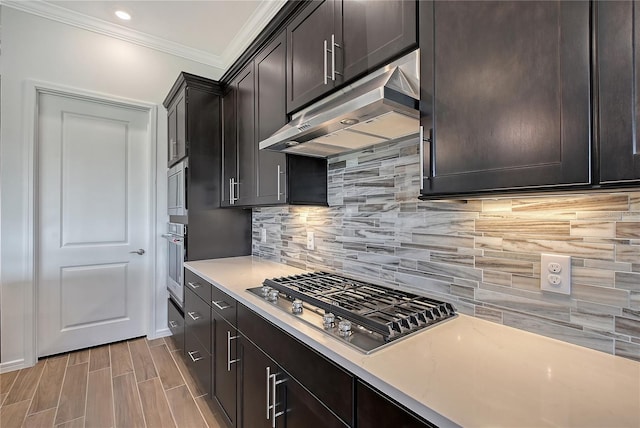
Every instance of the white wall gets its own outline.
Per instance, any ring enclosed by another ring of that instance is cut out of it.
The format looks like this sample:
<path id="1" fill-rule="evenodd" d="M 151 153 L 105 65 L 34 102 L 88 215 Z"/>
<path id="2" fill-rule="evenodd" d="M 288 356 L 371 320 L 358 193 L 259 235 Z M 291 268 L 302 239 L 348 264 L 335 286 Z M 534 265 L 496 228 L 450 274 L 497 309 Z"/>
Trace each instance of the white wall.
<path id="1" fill-rule="evenodd" d="M 30 79 L 47 82 L 105 94 L 158 104 L 157 133 L 157 218 L 158 235 L 164 231 L 166 220 L 166 111 L 161 104 L 180 71 L 216 79 L 222 74 L 221 70 L 171 55 L 18 11 L 4 6 L 0 17 L 2 46 L 0 61 L 1 84 L 0 127 L 0 301 L 1 308 L 0 329 L 0 370 L 29 365 L 31 344 L 24 340 L 30 335 L 24 321 L 31 318 L 33 303 L 30 290 L 27 253 L 29 249 L 26 241 L 27 223 L 29 209 L 26 192 L 28 184 L 24 176 L 27 163 L 23 149 L 25 124 L 31 123 L 31 119 L 24 117 L 24 81 Z M 165 242 L 159 238 L 156 250 L 158 257 L 156 272 L 157 281 L 155 294 L 158 307 L 154 326 L 150 330 L 152 334 L 166 328 L 165 253 Z"/>

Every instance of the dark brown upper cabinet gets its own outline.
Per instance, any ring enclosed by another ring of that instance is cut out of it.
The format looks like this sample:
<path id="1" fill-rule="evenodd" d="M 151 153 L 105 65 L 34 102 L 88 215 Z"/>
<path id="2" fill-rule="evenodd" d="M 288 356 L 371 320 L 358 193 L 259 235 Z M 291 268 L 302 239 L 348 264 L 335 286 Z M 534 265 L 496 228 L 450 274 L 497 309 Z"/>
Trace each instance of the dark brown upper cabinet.
<path id="1" fill-rule="evenodd" d="M 255 85 L 254 63 L 250 62 L 229 85 L 228 91 L 223 98 L 223 151 L 223 195 L 222 206 L 251 206 L 255 201 L 255 140 L 255 107 L 254 103 Z"/>
<path id="2" fill-rule="evenodd" d="M 563 188 L 590 184 L 590 6 L 588 2 L 505 2 L 442 2 L 420 1 L 419 8 L 421 71 L 422 180 L 421 193 L 423 198 L 482 193 L 490 191 L 519 191 L 549 188 Z"/>
<path id="3" fill-rule="evenodd" d="M 417 43 L 416 1 L 343 1 L 342 6 L 342 23 L 344 63 L 342 68 L 345 81 L 348 81 L 384 64 L 416 47 Z"/>
<path id="4" fill-rule="evenodd" d="M 599 107 L 599 164 L 595 165 L 599 173 L 600 183 L 604 185 L 620 185 L 637 183 L 640 178 L 640 150 L 637 132 L 640 110 L 637 100 L 640 81 L 639 69 L 640 65 L 639 29 L 640 21 L 638 4 L 634 2 L 597 2 L 597 40 Z"/>
<path id="5" fill-rule="evenodd" d="M 257 182 L 256 199 L 256 204 L 272 204 L 285 203 L 287 199 L 286 160 L 286 154 L 265 150 L 258 150 L 259 142 L 267 138 L 287 123 L 286 104 L 286 45 L 286 33 L 283 32 L 278 36 L 254 59 L 255 69 L 255 131 L 257 137 L 255 141 Z"/>
<path id="6" fill-rule="evenodd" d="M 321 0 L 311 2 L 287 27 L 287 93 L 286 104 L 288 112 L 296 110 L 313 100 L 330 91 L 338 84 L 342 82 L 340 59 L 343 55 L 338 46 L 342 46 L 341 20 L 342 14 L 342 0 Z"/>
<path id="7" fill-rule="evenodd" d="M 184 87 L 167 108 L 168 112 L 168 167 L 171 167 L 187 156 L 186 114 L 186 106 L 187 88 Z"/>
<path id="8" fill-rule="evenodd" d="M 287 112 L 296 111 L 325 94 L 375 68 L 384 64 L 416 47 L 417 39 L 416 1 L 366 1 L 314 0 L 287 26 L 288 61 L 287 96 Z"/>

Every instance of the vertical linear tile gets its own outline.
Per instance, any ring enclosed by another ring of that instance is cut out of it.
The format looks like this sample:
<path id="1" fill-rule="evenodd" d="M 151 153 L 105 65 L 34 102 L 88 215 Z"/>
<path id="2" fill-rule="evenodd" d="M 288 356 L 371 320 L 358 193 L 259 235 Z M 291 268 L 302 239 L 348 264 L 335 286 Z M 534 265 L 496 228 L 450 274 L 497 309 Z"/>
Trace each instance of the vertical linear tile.
<path id="1" fill-rule="evenodd" d="M 173 420 L 162 385 L 158 378 L 154 378 L 143 382 L 138 383 L 138 387 L 141 399 L 142 406 L 146 421 L 148 427 L 171 428 L 176 426 Z"/>
<path id="2" fill-rule="evenodd" d="M 207 391 L 203 391 L 199 385 L 199 384 L 191 375 L 185 363 L 180 350 L 171 353 L 174 360 L 179 369 L 179 370 L 183 377 L 188 388 L 193 396 L 194 397 L 198 397 L 207 394 Z"/>
<path id="3" fill-rule="evenodd" d="M 158 376 L 148 347 L 145 338 L 133 340 L 128 342 L 134 369 L 137 381 L 141 382 Z"/>
<path id="4" fill-rule="evenodd" d="M 196 405 L 194 400 L 186 386 L 185 385 L 166 391 L 168 402 L 179 428 L 208 428 Z"/>
<path id="5" fill-rule="evenodd" d="M 165 390 L 173 388 L 184 384 L 184 381 L 177 367 L 166 346 L 166 345 L 152 347 L 150 350 L 161 380 L 163 386 Z"/>
<path id="6" fill-rule="evenodd" d="M 71 421 L 85 415 L 85 407 L 87 387 L 88 362 L 79 364 L 70 366 L 67 369 L 61 392 L 55 423 L 58 424 Z"/>
<path id="7" fill-rule="evenodd" d="M 15 381 L 19 374 L 20 370 L 16 370 L 9 372 L 0 374 L 0 394 L 8 394 Z"/>
<path id="8" fill-rule="evenodd" d="M 56 412 L 56 408 L 52 408 L 38 413 L 27 416 L 24 421 L 23 428 L 49 428 L 53 427 Z"/>
<path id="9" fill-rule="evenodd" d="M 85 418 L 81 417 L 55 426 L 57 427 L 55 428 L 84 428 L 84 424 Z"/>
<path id="10" fill-rule="evenodd" d="M 99 370 L 110 367 L 110 360 L 109 345 L 104 345 L 90 350 L 90 357 L 89 372 Z"/>
<path id="11" fill-rule="evenodd" d="M 112 382 L 111 371 L 108 367 L 106 368 L 90 372 L 88 376 L 87 396 L 86 405 L 85 423 L 87 427 L 97 427 L 106 428 L 114 426 L 113 415 L 113 405 Z"/>
<path id="12" fill-rule="evenodd" d="M 37 413 L 49 409 L 57 407 L 67 364 L 67 358 L 55 358 L 46 360 L 45 366 L 30 407 L 29 414 Z"/>
<path id="13" fill-rule="evenodd" d="M 226 428 L 226 422 L 222 418 L 218 412 L 214 412 L 208 404 L 207 402 L 208 400 L 203 396 L 195 399 L 196 404 L 200 410 L 209 428 Z"/>
<path id="14" fill-rule="evenodd" d="M 115 426 L 118 428 L 125 428 L 144 427 L 145 424 L 142 412 L 138 390 L 134 373 L 129 373 L 113 378 L 113 390 L 115 413 Z"/>
<path id="15" fill-rule="evenodd" d="M 20 370 L 3 404 L 3 406 L 6 406 L 26 400 L 31 400 L 35 391 L 45 365 L 45 360 L 40 360 L 35 366 L 23 369 Z"/>
<path id="16" fill-rule="evenodd" d="M 30 400 L 26 400 L 20 402 L 8 405 L 3 406 L 0 410 L 0 427 L 5 428 L 20 428 L 25 420 L 26 414 L 30 404 Z"/>
<path id="17" fill-rule="evenodd" d="M 165 344 L 164 338 L 157 338 L 159 339 L 155 339 L 151 340 L 147 339 L 147 343 L 150 348 L 152 347 L 159 346 Z"/>
<path id="18" fill-rule="evenodd" d="M 73 366 L 73 365 L 85 363 L 89 361 L 90 350 L 86 349 L 84 350 L 77 351 L 69 354 L 68 366 Z"/>
<path id="19" fill-rule="evenodd" d="M 118 342 L 110 345 L 110 355 L 112 372 L 112 376 L 115 377 L 128 373 L 133 372 L 133 368 L 128 343 L 126 342 Z"/>

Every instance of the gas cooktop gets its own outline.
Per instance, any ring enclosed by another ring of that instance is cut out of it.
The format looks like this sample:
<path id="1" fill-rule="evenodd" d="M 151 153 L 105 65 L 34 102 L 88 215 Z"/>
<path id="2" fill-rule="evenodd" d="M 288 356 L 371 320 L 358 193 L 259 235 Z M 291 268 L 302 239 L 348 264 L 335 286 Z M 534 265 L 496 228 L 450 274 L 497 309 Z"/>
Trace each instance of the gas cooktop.
<path id="1" fill-rule="evenodd" d="M 281 309 L 367 354 L 394 342 L 456 316 L 455 309 L 451 304 L 422 296 L 361 281 L 328 272 L 315 272 L 264 280 L 262 287 L 248 289 L 248 291 L 262 298 Z"/>

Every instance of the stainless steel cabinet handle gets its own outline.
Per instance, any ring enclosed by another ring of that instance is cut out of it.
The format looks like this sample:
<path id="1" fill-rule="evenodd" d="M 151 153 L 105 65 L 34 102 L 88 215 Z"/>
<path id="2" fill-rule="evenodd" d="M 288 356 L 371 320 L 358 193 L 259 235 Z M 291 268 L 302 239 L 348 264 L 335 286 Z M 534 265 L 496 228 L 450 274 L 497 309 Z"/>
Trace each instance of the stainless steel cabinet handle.
<path id="1" fill-rule="evenodd" d="M 227 304 L 222 300 L 220 301 L 212 301 L 212 304 L 216 306 L 218 309 L 223 310 L 230 308 L 231 306 Z M 224 303 L 225 305 L 226 306 L 222 306 L 219 304 Z"/>
<path id="2" fill-rule="evenodd" d="M 271 407 L 270 402 L 270 379 L 271 381 L 270 367 L 266 367 L 266 419 L 269 420 L 270 416 L 270 411 Z"/>
<path id="3" fill-rule="evenodd" d="M 420 191 L 424 190 L 424 127 L 420 125 L 419 132 L 419 155 L 420 175 Z"/>
<path id="4" fill-rule="evenodd" d="M 331 39 L 332 49 L 331 47 L 332 65 L 332 72 L 331 77 L 334 82 L 336 79 L 336 75 L 342 75 L 342 74 L 336 71 L 336 48 L 341 48 L 341 46 L 335 42 L 335 34 L 332 34 Z"/>
<path id="5" fill-rule="evenodd" d="M 231 344 L 231 340 L 237 339 L 240 337 L 238 336 L 231 336 L 231 332 L 227 330 L 227 371 L 231 372 L 231 364 L 236 363 L 240 361 L 240 359 L 237 359 L 231 360 L 231 349 L 230 351 Z"/>
<path id="6" fill-rule="evenodd" d="M 177 144 L 176 140 L 172 139 L 170 139 L 169 145 L 170 153 L 169 158 L 172 159 L 174 158 L 174 154 L 175 154 L 177 150 Z"/>
<path id="7" fill-rule="evenodd" d="M 273 404 L 271 407 L 272 415 L 272 428 L 276 428 L 276 418 L 284 414 L 285 412 L 284 410 L 276 413 L 276 405 L 277 407 L 276 398 L 276 386 L 286 382 L 283 380 L 276 381 L 277 374 L 271 375 L 272 379 L 272 396 Z"/>
<path id="8" fill-rule="evenodd" d="M 203 357 L 199 356 L 199 351 L 190 351 L 192 352 L 188 352 L 189 357 L 191 358 L 193 362 L 196 362 L 203 359 Z M 194 357 L 194 354 L 198 354 L 198 356 Z"/>
<path id="9" fill-rule="evenodd" d="M 324 78 L 324 85 L 327 85 L 328 81 L 327 56 L 327 51 L 328 53 L 327 45 L 327 41 L 325 38 L 324 43 L 323 55 L 324 57 L 324 70 L 323 74 Z"/>
<path id="10" fill-rule="evenodd" d="M 191 288 L 196 289 L 200 288 L 202 285 L 196 282 L 197 283 L 192 282 L 188 282 L 188 284 Z"/>
<path id="11" fill-rule="evenodd" d="M 176 322 L 172 320 L 169 321 L 169 326 L 172 328 L 176 328 L 178 326 Z"/>
<path id="12" fill-rule="evenodd" d="M 238 198 L 235 191 L 236 187 L 240 188 L 239 187 L 239 182 L 236 182 L 234 178 L 230 178 L 229 180 L 230 184 L 229 183 L 230 187 L 229 192 L 230 196 L 229 201 L 230 205 L 234 205 Z"/>
<path id="13" fill-rule="evenodd" d="M 201 318 L 201 316 L 197 313 L 199 312 L 194 311 L 192 312 L 187 312 L 190 317 L 195 321 Z"/>
<path id="14" fill-rule="evenodd" d="M 284 174 L 281 169 L 281 165 L 277 165 L 277 200 L 280 201 L 283 194 L 281 191 L 281 175 Z"/>
<path id="15" fill-rule="evenodd" d="M 145 250 L 143 249 L 139 249 L 135 251 L 131 251 L 128 253 L 134 253 L 139 255 L 143 255 L 145 254 Z"/>

